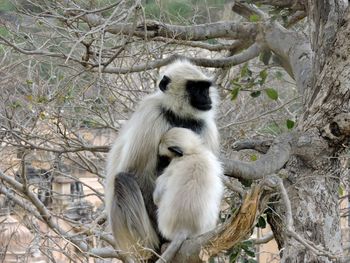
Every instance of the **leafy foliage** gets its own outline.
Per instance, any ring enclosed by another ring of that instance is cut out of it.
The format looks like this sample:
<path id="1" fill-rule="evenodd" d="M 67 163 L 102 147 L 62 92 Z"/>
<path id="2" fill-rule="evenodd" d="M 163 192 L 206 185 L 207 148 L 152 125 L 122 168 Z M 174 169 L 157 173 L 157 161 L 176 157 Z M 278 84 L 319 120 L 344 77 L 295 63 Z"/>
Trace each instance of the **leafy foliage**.
<path id="1" fill-rule="evenodd" d="M 238 262 L 251 263 L 258 263 L 255 259 L 255 251 L 254 244 L 250 241 L 246 241 L 242 242 L 233 248 L 229 251 L 228 252 L 229 258 L 229 262 L 232 263 Z"/>
<path id="2" fill-rule="evenodd" d="M 278 98 L 278 93 L 276 89 L 270 88 L 264 88 L 268 77 L 268 73 L 267 69 L 263 69 L 257 74 L 252 71 L 249 67 L 248 63 L 245 63 L 241 69 L 239 77 L 232 80 L 231 83 L 234 87 L 231 91 L 231 99 L 234 100 L 238 97 L 239 92 L 242 91 L 250 92 L 250 97 L 256 98 L 260 96 L 263 90 L 269 99 L 275 100 L 279 99 Z"/>

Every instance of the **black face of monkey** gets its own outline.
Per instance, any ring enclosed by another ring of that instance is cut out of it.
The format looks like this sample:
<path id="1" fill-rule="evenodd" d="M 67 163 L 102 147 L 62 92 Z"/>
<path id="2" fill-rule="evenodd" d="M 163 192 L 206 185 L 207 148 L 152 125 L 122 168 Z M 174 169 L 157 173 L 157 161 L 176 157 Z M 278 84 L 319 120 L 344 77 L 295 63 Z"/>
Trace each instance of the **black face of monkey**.
<path id="1" fill-rule="evenodd" d="M 189 96 L 191 106 L 199 110 L 206 111 L 210 110 L 212 107 L 212 102 L 209 93 L 209 89 L 212 84 L 210 81 L 198 80 L 188 80 L 186 83 L 186 90 Z"/>

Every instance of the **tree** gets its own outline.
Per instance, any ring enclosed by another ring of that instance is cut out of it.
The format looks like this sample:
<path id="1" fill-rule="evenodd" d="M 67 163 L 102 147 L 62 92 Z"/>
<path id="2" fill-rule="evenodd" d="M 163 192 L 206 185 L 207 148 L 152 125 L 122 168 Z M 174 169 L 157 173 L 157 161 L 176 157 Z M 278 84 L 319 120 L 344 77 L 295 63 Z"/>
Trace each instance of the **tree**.
<path id="1" fill-rule="evenodd" d="M 76 131 L 84 125 L 90 128 L 106 128 L 117 129 L 127 110 L 133 107 L 141 92 L 148 92 L 147 88 L 154 80 L 153 71 L 177 58 L 186 58 L 199 66 L 218 69 L 221 77 L 231 68 L 259 57 L 265 65 L 278 64 L 295 80 L 298 94 L 302 97 L 301 108 L 293 131 L 282 134 L 267 142 L 250 140 L 243 144 L 235 143 L 236 150 L 247 148 L 260 149 L 264 154 L 254 162 L 245 162 L 226 158 L 225 163 L 227 176 L 247 180 L 259 181 L 264 178 L 272 181 L 281 201 L 273 206 L 278 215 L 268 212 L 268 218 L 281 252 L 282 262 L 318 262 L 347 261 L 341 244 L 340 219 L 338 200 L 343 161 L 348 158 L 348 145 L 350 133 L 350 93 L 349 88 L 350 14 L 347 1 L 292 1 L 256 0 L 253 5 L 248 1 L 235 1 L 231 10 L 243 17 L 244 21 L 205 21 L 200 12 L 191 21 L 202 23 L 184 25 L 184 21 L 172 22 L 174 18 L 161 12 L 150 12 L 150 4 L 139 1 L 123 1 L 101 6 L 73 1 L 69 3 L 59 1 L 31 2 L 31 9 L 18 6 L 23 14 L 23 21 L 7 19 L 4 23 L 7 30 L 0 35 L 4 56 L 12 52 L 14 64 L 9 64 L 8 69 L 12 68 L 18 61 L 35 58 L 35 65 L 26 64 L 32 76 L 22 88 L 17 88 L 15 96 L 10 89 L 3 94 L 3 101 L 7 102 L 2 112 L 2 142 L 26 151 L 35 149 L 55 153 L 76 163 L 75 152 L 81 160 L 77 163 L 102 178 L 102 168 L 89 161 L 92 153 L 102 160 L 101 152 L 106 152 L 108 147 L 90 147 Z M 16 181 L 4 173 L 0 173 L 0 179 L 7 183 L 0 186 L 0 192 L 8 196 L 14 195 L 10 190 L 23 194 L 35 207 L 33 214 L 38 218 L 45 221 L 54 231 L 66 237 L 83 251 L 103 256 L 118 256 L 114 251 L 100 249 L 91 251 L 86 243 L 69 236 L 52 221 L 51 213 L 29 192 L 27 186 Z M 193 254 L 193 262 L 199 259 L 194 252 L 204 240 L 189 240 L 176 256 L 180 263 L 187 252 Z M 77 99 L 76 94 L 85 94 L 92 83 L 100 87 L 99 96 L 89 96 L 90 101 Z M 239 80 L 232 79 L 231 96 L 236 97 L 246 88 Z M 259 96 L 263 90 L 271 98 L 279 97 L 275 90 L 265 88 L 261 90 L 249 89 L 251 96 Z M 129 92 L 118 87 L 113 82 L 130 86 L 134 83 L 147 87 Z M 35 105 L 32 117 L 24 124 L 25 103 Z M 39 121 L 43 121 L 51 132 L 37 134 Z M 241 76 L 249 75 L 247 66 L 241 68 Z M 266 72 L 261 71 L 259 81 L 266 81 Z M 33 87 L 45 79 L 46 83 L 39 84 L 44 90 L 38 90 Z M 37 93 L 28 98 L 28 90 Z M 51 66 L 63 62 L 58 69 Z M 156 20 L 148 20 L 152 16 L 158 16 Z M 295 123 L 289 120 L 288 128 Z M 12 196 L 20 204 L 19 197 Z M 307 26 L 307 33 L 301 30 Z M 39 65 L 40 59 L 46 62 Z M 108 85 L 115 85 L 112 90 Z"/>

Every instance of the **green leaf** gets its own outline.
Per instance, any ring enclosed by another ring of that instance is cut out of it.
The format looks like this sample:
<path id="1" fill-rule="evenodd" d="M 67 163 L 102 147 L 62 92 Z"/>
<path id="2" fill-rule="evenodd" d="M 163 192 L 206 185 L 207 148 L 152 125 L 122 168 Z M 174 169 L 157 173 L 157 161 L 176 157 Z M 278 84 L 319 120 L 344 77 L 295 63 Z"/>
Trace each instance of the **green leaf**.
<path id="1" fill-rule="evenodd" d="M 245 250 L 245 252 L 248 256 L 253 257 L 255 257 L 255 252 L 250 250 Z"/>
<path id="2" fill-rule="evenodd" d="M 275 89 L 271 88 L 267 88 L 266 90 L 265 88 L 265 91 L 268 97 L 273 100 L 277 100 L 278 98 L 278 93 Z"/>
<path id="3" fill-rule="evenodd" d="M 261 17 L 255 14 L 252 15 L 250 15 L 249 20 L 251 22 L 256 22 L 260 21 L 261 18 L 259 18 Z"/>
<path id="4" fill-rule="evenodd" d="M 231 92 L 231 100 L 235 100 L 237 97 L 240 90 L 240 87 L 238 87 L 234 88 Z"/>
<path id="5" fill-rule="evenodd" d="M 256 225 L 256 227 L 262 228 L 266 228 L 267 223 L 266 222 L 265 218 L 262 216 L 260 216 Z"/>
<path id="6" fill-rule="evenodd" d="M 250 96 L 254 98 L 259 97 L 261 95 L 261 91 L 254 91 L 250 93 Z"/>
<path id="7" fill-rule="evenodd" d="M 286 124 L 288 129 L 292 129 L 294 127 L 295 123 L 295 122 L 289 119 L 287 119 Z"/>
<path id="8" fill-rule="evenodd" d="M 269 50 L 265 50 L 267 51 L 263 51 L 261 52 L 259 57 L 260 61 L 261 61 L 265 64 L 263 65 L 268 65 L 270 60 L 272 56 L 272 52 Z"/>
<path id="9" fill-rule="evenodd" d="M 233 251 L 229 256 L 229 262 L 232 263 L 236 262 L 236 259 L 237 261 L 239 254 L 240 256 L 240 250 L 236 249 L 238 250 Z"/>
<path id="10" fill-rule="evenodd" d="M 242 244 L 246 244 L 244 245 L 248 246 L 252 247 L 253 245 L 253 241 L 249 240 L 245 240 L 247 241 L 243 241 Z"/>
<path id="11" fill-rule="evenodd" d="M 259 77 L 260 77 L 259 84 L 262 85 L 264 84 L 267 78 L 268 74 L 266 69 L 265 69 L 261 71 L 260 70 Z"/>
<path id="12" fill-rule="evenodd" d="M 245 63 L 242 68 L 240 73 L 242 78 L 244 77 L 251 76 L 252 76 L 252 71 L 249 69 L 248 64 L 249 63 Z"/>
<path id="13" fill-rule="evenodd" d="M 344 195 L 344 187 L 343 186 L 339 186 L 338 193 L 340 198 L 341 197 Z"/>
<path id="14" fill-rule="evenodd" d="M 253 153 L 250 157 L 251 162 L 252 161 L 256 161 L 258 159 L 256 155 L 254 154 Z"/>

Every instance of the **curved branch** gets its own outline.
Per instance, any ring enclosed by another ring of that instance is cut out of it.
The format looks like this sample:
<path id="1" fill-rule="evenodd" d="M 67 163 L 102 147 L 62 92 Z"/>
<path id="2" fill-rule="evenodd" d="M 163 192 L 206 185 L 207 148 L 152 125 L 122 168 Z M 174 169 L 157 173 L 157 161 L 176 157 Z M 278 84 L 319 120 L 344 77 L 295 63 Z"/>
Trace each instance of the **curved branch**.
<path id="1" fill-rule="evenodd" d="M 148 63 L 134 65 L 127 68 L 116 68 L 118 67 L 112 68 L 110 67 L 103 70 L 104 73 L 119 74 L 125 74 L 133 72 L 139 72 L 152 69 L 158 68 L 166 65 L 178 59 L 183 59 L 188 60 L 194 64 L 198 66 L 217 68 L 229 67 L 243 63 L 249 60 L 258 56 L 261 50 L 260 46 L 257 44 L 253 44 L 252 46 L 238 54 L 231 56 L 223 58 L 215 59 L 197 58 L 180 55 L 172 55 L 166 58 L 147 62 Z"/>
<path id="2" fill-rule="evenodd" d="M 294 139 L 294 134 L 290 133 L 282 136 L 275 141 L 265 155 L 264 155 L 258 160 L 250 163 L 237 160 L 232 160 L 225 158 L 223 160 L 225 168 L 225 174 L 232 177 L 246 179 L 255 180 L 260 179 L 281 169 L 284 165 L 289 159 L 292 153 L 291 141 Z"/>
<path id="3" fill-rule="evenodd" d="M 286 29 L 277 22 L 270 19 L 271 21 L 268 20 L 268 15 L 261 10 L 256 8 L 255 6 L 238 2 L 233 5 L 232 10 L 237 13 L 248 19 L 253 14 L 257 15 L 262 18 L 263 22 L 259 23 L 261 30 L 259 40 L 264 42 L 267 48 L 273 51 L 278 57 L 281 62 L 281 66 L 288 72 L 292 78 L 296 80 L 297 86 L 301 96 L 310 86 L 311 84 L 312 57 L 313 53 L 311 49 L 311 45 L 309 39 L 301 33 Z M 277 38 L 280 41 L 276 41 Z"/>
<path id="4" fill-rule="evenodd" d="M 268 243 L 270 241 L 274 239 L 274 235 L 272 231 L 268 233 L 264 235 L 264 236 L 260 238 L 250 239 L 250 241 L 254 242 L 252 243 L 256 245 Z"/>
<path id="5" fill-rule="evenodd" d="M 231 43 L 227 44 L 222 43 L 218 44 L 211 44 L 203 42 L 197 41 L 188 41 L 173 39 L 171 39 L 163 37 L 156 37 L 151 40 L 156 41 L 158 41 L 163 42 L 169 44 L 174 44 L 187 46 L 197 48 L 205 49 L 211 51 L 224 51 L 222 50 L 236 51 L 248 47 L 247 44 L 249 42 L 245 41 L 237 40 Z"/>
<path id="6" fill-rule="evenodd" d="M 305 91 L 309 89 L 311 85 L 311 80 L 312 60 L 313 54 L 309 40 L 301 33 L 286 29 L 275 21 L 267 24 L 264 30 L 264 40 L 267 47 L 273 51 L 278 57 L 282 61 L 282 65 L 291 76 L 292 78 L 296 80 L 297 87 L 300 95 L 303 95 Z"/>

